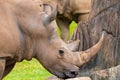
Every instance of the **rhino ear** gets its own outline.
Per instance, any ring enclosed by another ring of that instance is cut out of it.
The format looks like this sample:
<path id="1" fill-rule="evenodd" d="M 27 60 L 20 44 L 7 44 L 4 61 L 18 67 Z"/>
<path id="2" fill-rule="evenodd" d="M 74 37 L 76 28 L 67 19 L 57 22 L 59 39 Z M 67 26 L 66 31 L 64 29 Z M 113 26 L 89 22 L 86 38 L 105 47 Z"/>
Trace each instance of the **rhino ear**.
<path id="1" fill-rule="evenodd" d="M 77 50 L 80 43 L 80 40 L 77 39 L 77 40 L 71 42 L 67 44 L 68 48 L 72 51 L 76 51 Z"/>
<path id="2" fill-rule="evenodd" d="M 43 19 L 43 21 L 45 25 L 51 23 L 54 19 L 55 21 L 55 19 L 57 15 L 57 7 L 53 10 L 54 11 L 50 13 L 52 14 L 46 15 Z"/>
<path id="3" fill-rule="evenodd" d="M 46 4 L 45 4 L 44 3 L 43 10 L 46 12 L 44 13 L 51 14 L 52 10 L 52 7 L 50 5 Z"/>

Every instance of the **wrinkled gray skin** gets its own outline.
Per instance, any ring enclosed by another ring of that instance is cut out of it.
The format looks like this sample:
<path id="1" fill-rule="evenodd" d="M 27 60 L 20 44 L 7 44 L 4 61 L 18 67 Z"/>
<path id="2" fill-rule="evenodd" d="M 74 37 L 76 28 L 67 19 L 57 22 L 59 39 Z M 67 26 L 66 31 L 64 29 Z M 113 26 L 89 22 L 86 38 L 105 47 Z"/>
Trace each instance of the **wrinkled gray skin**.
<path id="1" fill-rule="evenodd" d="M 45 11 L 49 12 L 51 10 L 53 10 L 56 6 L 57 4 L 58 6 L 58 12 L 57 16 L 56 21 L 61 31 L 61 38 L 66 42 L 69 38 L 69 26 L 72 21 L 75 21 L 77 23 L 81 21 L 86 21 L 88 18 L 91 7 L 91 0 L 39 0 L 42 1 L 45 7 L 46 7 L 49 7 L 50 4 L 51 7 L 49 9 L 49 11 L 48 8 L 47 9 L 47 11 L 45 8 Z"/>
<path id="2" fill-rule="evenodd" d="M 53 10 L 53 12 L 49 15 L 48 15 L 43 11 L 43 7 L 41 6 L 42 7 L 38 6 L 41 5 L 37 0 L 0 0 L 0 80 L 2 80 L 13 68 L 16 62 L 20 62 L 25 59 L 27 60 L 31 60 L 32 58 L 36 58 L 48 71 L 57 76 L 60 78 L 69 78 L 74 77 L 76 76 L 80 66 L 81 66 L 90 60 L 96 55 L 99 50 L 101 46 L 103 41 L 104 36 L 103 34 L 98 43 L 89 49 L 85 51 L 77 52 L 71 52 L 73 51 L 69 50 L 69 46 L 66 44 L 57 36 L 56 25 L 53 21 L 54 20 L 56 16 L 57 10 Z"/>

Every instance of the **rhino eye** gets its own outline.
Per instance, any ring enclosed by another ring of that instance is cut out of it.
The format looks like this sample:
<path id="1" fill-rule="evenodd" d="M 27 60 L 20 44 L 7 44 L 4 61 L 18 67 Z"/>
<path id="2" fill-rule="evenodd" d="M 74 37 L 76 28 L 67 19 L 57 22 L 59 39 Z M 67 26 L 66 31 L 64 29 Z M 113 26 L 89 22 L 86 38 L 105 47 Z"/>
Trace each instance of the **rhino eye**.
<path id="1" fill-rule="evenodd" d="M 41 3 L 39 6 L 42 7 Z"/>
<path id="2" fill-rule="evenodd" d="M 59 50 L 59 53 L 62 57 L 64 54 L 64 50 Z"/>

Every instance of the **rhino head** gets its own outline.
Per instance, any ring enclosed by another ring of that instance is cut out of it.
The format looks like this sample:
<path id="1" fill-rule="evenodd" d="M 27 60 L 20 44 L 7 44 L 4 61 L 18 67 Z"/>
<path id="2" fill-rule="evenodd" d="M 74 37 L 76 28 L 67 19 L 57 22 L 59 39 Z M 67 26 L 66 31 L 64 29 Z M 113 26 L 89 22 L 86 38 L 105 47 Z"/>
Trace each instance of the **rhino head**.
<path id="1" fill-rule="evenodd" d="M 45 68 L 50 72 L 60 78 L 64 78 L 63 79 L 67 78 L 71 78 L 76 77 L 77 73 L 78 75 L 79 67 L 91 60 L 91 58 L 93 58 L 97 53 L 99 51 L 103 41 L 104 36 L 104 32 L 102 35 L 98 43 L 96 44 L 92 47 L 84 51 L 76 52 L 71 52 L 74 50 L 71 50 L 69 46 L 64 41 L 58 37 L 56 28 L 56 24 L 53 20 L 55 19 L 55 16 L 57 12 L 57 10 L 56 10 L 50 15 L 46 15 L 43 19 L 44 26 L 45 26 L 47 30 L 48 28 L 48 32 L 45 32 L 50 35 L 48 36 L 44 39 L 43 37 L 39 43 L 41 44 L 37 44 L 37 50 L 36 57 Z M 77 44 L 73 44 L 73 45 L 77 45 L 78 43 L 77 41 Z"/>
<path id="2" fill-rule="evenodd" d="M 26 58 L 28 58 L 28 55 L 28 54 L 30 55 L 29 57 L 33 57 L 37 59 L 48 71 L 57 76 L 60 78 L 71 78 L 76 76 L 79 70 L 79 67 L 92 59 L 97 53 L 99 51 L 103 41 L 104 35 L 103 33 L 102 36 L 97 44 L 87 50 L 78 52 L 72 52 L 67 44 L 58 37 L 57 32 L 56 24 L 54 21 L 56 17 L 57 11 L 56 9 L 51 12 L 51 14 L 46 14 L 43 10 L 43 12 L 38 11 L 40 10 L 39 5 L 35 5 L 34 1 L 32 0 L 13 0 L 16 1 L 15 6 L 14 8 L 13 6 L 14 13 L 18 16 L 14 19 L 18 19 L 17 21 L 21 30 L 26 37 L 30 39 L 28 40 L 28 44 L 25 44 L 29 46 L 31 50 L 28 50 L 31 54 L 28 53 Z M 32 44 L 32 48 L 31 46 Z M 26 4 L 27 3 L 29 4 Z"/>

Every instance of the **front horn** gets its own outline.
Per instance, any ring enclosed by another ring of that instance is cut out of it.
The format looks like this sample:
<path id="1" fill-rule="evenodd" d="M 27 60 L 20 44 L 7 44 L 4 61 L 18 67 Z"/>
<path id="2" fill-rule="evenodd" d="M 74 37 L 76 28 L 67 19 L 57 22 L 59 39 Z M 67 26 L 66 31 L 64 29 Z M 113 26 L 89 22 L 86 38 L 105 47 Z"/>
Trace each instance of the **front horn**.
<path id="1" fill-rule="evenodd" d="M 96 44 L 90 48 L 84 51 L 77 52 L 73 55 L 76 55 L 76 63 L 78 67 L 79 65 L 79 67 L 91 60 L 98 52 L 100 49 L 102 45 L 104 39 L 105 33 L 106 32 L 102 32 L 102 35 L 100 39 L 97 44 Z"/>

